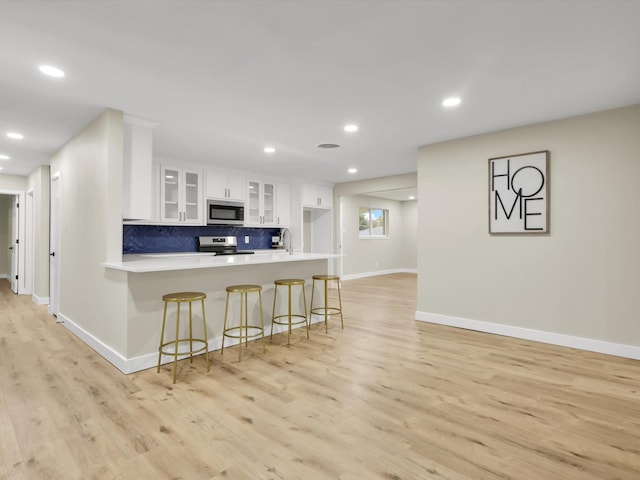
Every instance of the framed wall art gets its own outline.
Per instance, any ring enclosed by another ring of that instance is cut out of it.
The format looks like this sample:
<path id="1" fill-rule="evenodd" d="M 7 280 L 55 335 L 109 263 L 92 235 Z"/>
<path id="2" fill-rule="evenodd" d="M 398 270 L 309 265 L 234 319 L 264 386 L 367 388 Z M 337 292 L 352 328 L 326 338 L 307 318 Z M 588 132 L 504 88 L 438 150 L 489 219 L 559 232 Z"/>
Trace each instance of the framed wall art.
<path id="1" fill-rule="evenodd" d="M 488 193 L 489 199 L 489 234 L 533 234 L 548 233 L 549 205 L 549 150 L 539 151 L 502 157 L 490 158 L 488 163 L 489 177 Z"/>

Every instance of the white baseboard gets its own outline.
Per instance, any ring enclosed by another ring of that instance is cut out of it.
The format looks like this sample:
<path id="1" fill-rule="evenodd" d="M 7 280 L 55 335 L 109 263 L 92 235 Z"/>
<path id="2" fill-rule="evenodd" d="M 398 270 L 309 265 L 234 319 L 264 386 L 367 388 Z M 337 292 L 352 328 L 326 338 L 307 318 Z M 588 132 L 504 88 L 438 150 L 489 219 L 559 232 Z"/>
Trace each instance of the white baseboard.
<path id="1" fill-rule="evenodd" d="M 126 358 L 109 346 L 104 343 L 70 320 L 64 314 L 58 314 L 58 319 L 65 327 L 118 369 L 124 374 L 128 374 L 147 369 L 156 367 L 158 359 L 158 351 L 136 357 L 130 358 Z M 212 339 L 208 339 L 209 348 L 208 352 L 220 350 L 222 345 L 222 337 L 217 337 Z M 275 325 L 273 331 L 274 334 L 286 332 L 288 326 L 282 325 Z M 225 347 L 230 347 L 238 344 L 239 340 L 228 338 L 225 341 Z M 163 364 L 170 363 L 174 359 L 169 356 L 163 356 L 161 363 Z M 311 324 L 323 322 L 323 318 L 311 318 Z M 265 337 L 269 336 L 271 332 L 271 327 L 269 325 L 265 327 Z M 293 325 L 293 329 L 304 327 L 303 324 Z M 261 340 L 258 337 L 250 340 L 251 341 Z M 185 356 L 178 359 L 187 357 Z"/>
<path id="2" fill-rule="evenodd" d="M 59 322 L 66 328 L 79 338 L 117 368 L 124 373 L 133 373 L 127 370 L 127 359 L 118 352 L 94 336 L 72 321 L 62 313 L 58 313 L 57 317 Z"/>
<path id="3" fill-rule="evenodd" d="M 394 269 L 384 270 L 369 272 L 354 274 L 345 275 L 341 276 L 341 280 L 345 281 L 364 278 L 375 276 L 391 274 L 398 273 L 417 273 L 417 269 L 411 269 L 402 268 L 398 269 Z"/>
<path id="4" fill-rule="evenodd" d="M 622 344 L 544 331 L 487 322 L 425 312 L 416 311 L 415 316 L 416 320 L 500 335 L 551 344 L 622 357 L 640 360 L 640 346 Z"/>
<path id="5" fill-rule="evenodd" d="M 32 296 L 32 302 L 37 305 L 45 305 L 49 304 L 49 297 L 40 297 L 34 294 Z"/>
<path id="6" fill-rule="evenodd" d="M 10 275 L 8 274 L 0 274 L 0 279 L 7 279 L 7 281 L 10 277 Z"/>

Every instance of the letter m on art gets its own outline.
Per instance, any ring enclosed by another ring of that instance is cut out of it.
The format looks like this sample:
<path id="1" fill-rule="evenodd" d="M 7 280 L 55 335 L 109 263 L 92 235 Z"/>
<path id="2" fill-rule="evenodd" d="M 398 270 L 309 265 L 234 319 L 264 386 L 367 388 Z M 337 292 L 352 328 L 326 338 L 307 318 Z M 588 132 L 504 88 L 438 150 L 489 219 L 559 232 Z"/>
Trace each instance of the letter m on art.
<path id="1" fill-rule="evenodd" d="M 494 219 L 498 220 L 498 203 L 507 219 L 510 219 L 513 212 L 515 208 L 516 204 L 520 203 L 519 216 L 522 219 L 522 190 L 520 189 L 517 194 L 511 207 L 508 213 L 503 202 L 501 198 L 498 190 L 495 190 L 494 195 L 495 195 L 494 202 Z"/>

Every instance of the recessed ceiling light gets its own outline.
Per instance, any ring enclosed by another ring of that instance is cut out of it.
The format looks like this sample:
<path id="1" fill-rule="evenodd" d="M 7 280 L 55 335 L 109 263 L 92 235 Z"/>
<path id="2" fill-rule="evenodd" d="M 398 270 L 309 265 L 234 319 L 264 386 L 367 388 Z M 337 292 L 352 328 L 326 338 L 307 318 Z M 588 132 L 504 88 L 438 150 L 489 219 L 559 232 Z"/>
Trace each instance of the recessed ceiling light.
<path id="1" fill-rule="evenodd" d="M 358 126 L 354 124 L 349 124 L 344 127 L 344 131 L 350 133 L 358 131 Z"/>
<path id="2" fill-rule="evenodd" d="M 0 170 L 2 170 L 2 167 L 0 167 Z"/>
<path id="3" fill-rule="evenodd" d="M 264 152 L 270 154 L 275 153 L 275 148 L 270 146 L 268 146 L 264 148 Z"/>
<path id="4" fill-rule="evenodd" d="M 11 158 L 8 155 L 0 154 L 0 160 L 8 160 Z"/>
<path id="5" fill-rule="evenodd" d="M 349 168 L 348 171 L 348 173 L 353 174 L 358 172 L 357 168 Z"/>
<path id="6" fill-rule="evenodd" d="M 61 78 L 65 76 L 65 74 L 63 71 L 56 67 L 47 65 L 40 65 L 39 70 L 44 74 L 53 77 L 57 78 Z"/>
<path id="7" fill-rule="evenodd" d="M 332 143 L 323 143 L 316 146 L 319 148 L 330 149 L 335 148 L 339 148 L 340 146 L 340 145 Z"/>
<path id="8" fill-rule="evenodd" d="M 443 106 L 448 107 L 456 106 L 460 104 L 461 103 L 461 99 L 457 97 L 452 97 L 445 99 L 442 103 Z"/>
<path id="9" fill-rule="evenodd" d="M 410 200 L 414 200 L 415 198 L 415 196 L 409 196 L 408 199 Z"/>
<path id="10" fill-rule="evenodd" d="M 8 137 L 13 139 L 17 139 L 19 140 L 24 138 L 25 137 L 21 134 L 16 132 L 9 132 L 5 135 Z"/>

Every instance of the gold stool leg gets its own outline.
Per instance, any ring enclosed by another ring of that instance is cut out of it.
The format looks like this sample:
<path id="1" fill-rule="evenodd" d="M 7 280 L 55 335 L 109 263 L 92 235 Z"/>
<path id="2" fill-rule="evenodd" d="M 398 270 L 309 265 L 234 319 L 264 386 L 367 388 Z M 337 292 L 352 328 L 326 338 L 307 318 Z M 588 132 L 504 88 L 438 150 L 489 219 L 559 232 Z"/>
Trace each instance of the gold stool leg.
<path id="1" fill-rule="evenodd" d="M 328 333 L 328 281 L 324 279 L 324 307 L 325 329 L 325 333 Z"/>
<path id="2" fill-rule="evenodd" d="M 179 330 L 180 314 L 180 310 L 181 302 L 177 302 L 176 326 L 175 343 L 175 350 L 173 370 L 173 383 L 176 383 L 177 364 L 178 358 L 178 348 Z"/>
<path id="3" fill-rule="evenodd" d="M 274 294 L 274 299 L 272 313 L 272 322 L 271 329 L 270 340 L 272 343 L 273 336 L 273 332 L 274 324 L 273 320 L 275 317 L 276 306 L 277 294 L 277 289 L 278 285 L 276 284 L 275 283 Z"/>
<path id="4" fill-rule="evenodd" d="M 226 299 L 225 310 L 223 326 L 223 332 L 221 348 L 221 355 L 223 354 L 224 348 L 224 342 L 226 334 L 227 322 L 227 318 L 229 302 L 229 292 L 227 292 L 226 295 Z"/>
<path id="5" fill-rule="evenodd" d="M 239 361 L 241 361 L 242 345 L 242 338 L 243 338 L 242 334 L 243 318 L 244 318 L 245 330 L 245 345 L 248 337 L 246 337 L 248 329 L 247 326 L 247 317 L 246 313 L 247 301 L 247 295 L 245 292 L 241 292 L 240 305 L 240 312 L 239 345 Z M 243 315 L 243 306 L 244 308 L 244 316 Z"/>
<path id="6" fill-rule="evenodd" d="M 292 329 L 292 308 L 291 289 L 291 285 L 288 285 L 287 291 L 288 297 L 287 303 L 288 311 L 288 340 L 287 344 L 290 345 L 290 340 Z"/>
<path id="7" fill-rule="evenodd" d="M 338 277 L 337 281 L 338 293 L 339 304 L 341 321 L 341 328 L 344 329 L 343 315 L 342 310 L 341 296 L 340 287 L 340 280 Z"/>
<path id="8" fill-rule="evenodd" d="M 205 308 L 204 299 L 201 299 L 202 313 L 203 326 L 205 346 L 205 357 L 207 369 L 207 372 L 211 371 L 210 370 L 210 366 L 208 352 L 208 344 L 207 327 L 205 315 Z"/>
<path id="9" fill-rule="evenodd" d="M 192 302 L 189 302 L 189 330 L 190 358 L 190 362 L 192 365 L 193 361 L 193 348 L 192 317 Z"/>
<path id="10" fill-rule="evenodd" d="M 259 301 L 260 319 L 261 323 L 262 335 L 263 353 L 266 353 L 265 337 L 264 332 L 264 318 L 262 304 L 262 299 L 261 290 L 258 291 L 259 297 Z"/>
<path id="11" fill-rule="evenodd" d="M 162 349 L 164 338 L 165 327 L 166 319 L 167 303 L 165 300 L 164 304 L 163 313 L 163 318 L 161 330 L 160 342 L 158 358 L 157 373 L 161 372 L 160 371 L 161 359 L 162 353 Z"/>
<path id="12" fill-rule="evenodd" d="M 310 316 L 311 315 L 307 316 L 307 308 L 306 299 L 305 288 L 305 284 L 303 283 L 301 287 L 302 288 L 302 292 L 304 309 L 305 322 L 307 339 L 309 339 L 310 321 Z"/>
<path id="13" fill-rule="evenodd" d="M 312 318 L 313 312 L 314 297 L 315 287 L 315 279 L 313 279 L 312 282 L 312 288 L 311 301 L 309 313 L 309 323 L 310 323 Z"/>

